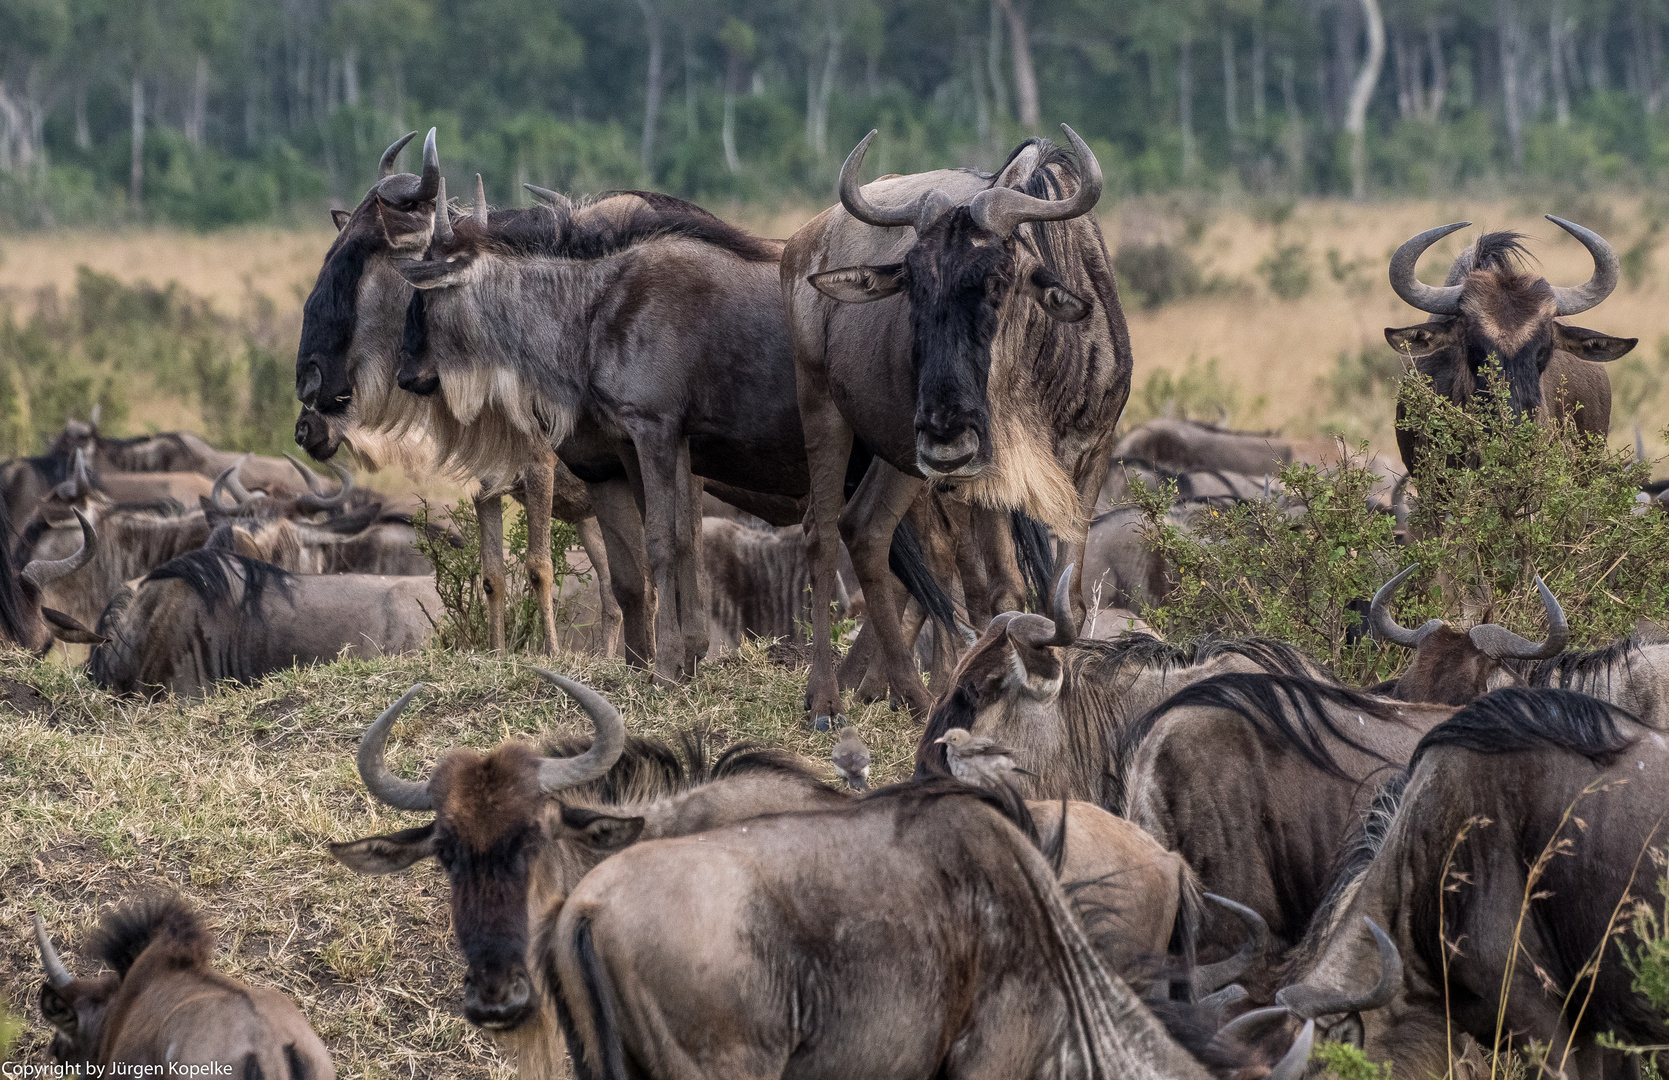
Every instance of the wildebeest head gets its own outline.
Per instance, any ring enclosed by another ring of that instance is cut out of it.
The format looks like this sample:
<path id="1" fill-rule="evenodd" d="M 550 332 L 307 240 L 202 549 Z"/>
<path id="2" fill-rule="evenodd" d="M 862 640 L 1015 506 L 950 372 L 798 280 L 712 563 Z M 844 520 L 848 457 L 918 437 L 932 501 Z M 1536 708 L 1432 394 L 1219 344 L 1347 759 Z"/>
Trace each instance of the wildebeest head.
<path id="1" fill-rule="evenodd" d="M 1487 232 L 1456 258 L 1442 287 L 1426 286 L 1414 276 L 1419 256 L 1439 239 L 1471 223 L 1461 222 L 1425 231 L 1402 244 L 1389 263 L 1392 287 L 1406 303 L 1438 317 L 1417 326 L 1385 329 L 1387 342 L 1402 355 L 1414 359 L 1421 371 L 1431 376 L 1439 391 L 1458 401 L 1470 397 L 1490 356 L 1499 358 L 1515 412 L 1531 412 L 1542 404 L 1541 378 L 1557 350 L 1586 361 L 1605 362 L 1625 355 L 1638 341 L 1614 337 L 1556 321 L 1594 308 L 1615 289 L 1621 261 L 1602 237 L 1579 225 L 1548 214 L 1548 219 L 1582 242 L 1595 261 L 1592 278 L 1580 287 L 1557 287 L 1525 267 L 1524 237 L 1514 232 Z"/>
<path id="2" fill-rule="evenodd" d="M 1030 140 L 1017 149 L 991 186 L 960 206 L 939 190 L 929 190 L 905 206 L 879 206 L 867 200 L 859 188 L 859 173 L 874 130 L 853 151 L 841 170 L 840 193 L 843 206 L 854 218 L 876 227 L 913 226 L 917 239 L 901 263 L 838 268 L 810 275 L 810 284 L 837 301 L 863 304 L 903 292 L 909 297 L 913 363 L 917 381 L 916 438 L 918 468 L 929 478 L 967 478 L 981 475 L 991 463 L 990 407 L 986 392 L 994 345 L 1006 320 L 1023 319 L 1014 305 L 1036 305 L 1048 318 L 1067 323 L 1080 321 L 1091 312 L 1092 299 L 1076 295 L 1046 265 L 1035 238 L 1018 234 L 1021 224 L 1072 219 L 1090 212 L 1100 197 L 1103 176 L 1093 153 L 1071 128 L 1063 125 L 1077 155 L 1077 170 L 1061 170 L 1077 182 L 1074 191 L 1060 198 L 1060 177 L 1050 168 L 1055 150 L 1042 140 Z"/>
<path id="3" fill-rule="evenodd" d="M 1535 581 L 1549 620 L 1548 637 L 1542 642 L 1532 642 L 1495 623 L 1482 623 L 1463 633 L 1434 618 L 1415 630 L 1396 623 L 1389 608 L 1399 587 L 1420 567 L 1413 563 L 1387 582 L 1375 593 L 1368 618 L 1374 638 L 1417 650 L 1412 665 L 1398 680 L 1393 696 L 1401 700 L 1461 706 L 1492 690 L 1521 683 L 1520 677 L 1502 662 L 1510 660 L 1543 660 L 1559 654 L 1569 641 L 1569 628 L 1562 609 L 1538 574 Z"/>
<path id="4" fill-rule="evenodd" d="M 623 718 L 602 695 L 580 683 L 541 669 L 540 673 L 578 701 L 592 720 L 595 732 L 591 748 L 572 758 L 545 758 L 526 742 L 508 742 L 486 755 L 456 747 L 440 757 L 427 781 L 408 781 L 395 776 L 384 761 L 384 747 L 391 726 L 423 684 L 416 685 L 379 717 L 362 739 L 358 757 L 359 772 L 374 796 L 395 809 L 435 812 L 429 825 L 329 846 L 333 856 L 359 873 L 392 873 L 433 855 L 450 876 L 454 928 L 468 964 L 464 1009 L 468 1020 L 488 1029 L 510 1030 L 528 1021 L 539 1006 L 527 965 L 529 905 L 561 899 L 532 896 L 537 859 L 562 855 L 561 848 L 544 844 L 545 836 L 580 833 L 599 846 L 623 846 L 634 841 L 642 819 L 610 818 L 565 808 L 552 795 L 606 775 L 625 749 Z"/>
<path id="5" fill-rule="evenodd" d="M 48 585 L 79 570 L 93 558 L 97 550 L 98 536 L 92 522 L 78 506 L 73 512 L 81 528 L 81 544 L 77 550 L 62 559 L 32 559 L 15 576 L 12 570 L 14 555 L 9 523 L 0 532 L 0 548 L 5 564 L 0 570 L 4 580 L 0 580 L 0 636 L 42 656 L 50 648 L 55 638 L 69 642 L 96 644 L 104 639 L 67 614 L 41 604 Z"/>
<path id="6" fill-rule="evenodd" d="M 392 172 L 394 160 L 416 132 L 393 143 L 381 158 L 378 180 L 354 210 L 337 219 L 339 234 L 329 250 L 316 283 L 305 304 L 296 373 L 297 396 L 305 408 L 297 422 L 296 439 L 316 459 L 323 460 L 333 455 L 343 439 L 345 415 L 353 401 L 359 363 L 384 364 L 392 374 L 394 347 L 399 341 L 400 325 L 366 328 L 358 314 L 361 305 L 374 312 L 404 312 L 406 284 L 388 265 L 396 256 L 419 256 L 429 243 L 442 184 L 433 128 L 424 142 L 422 175 Z M 392 301 L 383 295 L 392 289 L 401 295 Z"/>

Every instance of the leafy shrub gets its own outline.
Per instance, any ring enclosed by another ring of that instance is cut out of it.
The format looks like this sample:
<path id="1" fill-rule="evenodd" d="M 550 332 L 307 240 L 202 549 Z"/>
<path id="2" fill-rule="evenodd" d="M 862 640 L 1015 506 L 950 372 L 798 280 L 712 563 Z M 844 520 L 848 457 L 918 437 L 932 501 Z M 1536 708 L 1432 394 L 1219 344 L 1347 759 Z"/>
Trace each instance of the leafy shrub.
<path id="1" fill-rule="evenodd" d="M 1312 288 L 1313 267 L 1306 245 L 1299 243 L 1279 244 L 1258 262 L 1256 271 L 1266 282 L 1271 292 L 1282 300 L 1292 301 L 1304 298 Z"/>
<path id="2" fill-rule="evenodd" d="M 1163 369 L 1154 369 L 1132 393 L 1124 413 L 1125 424 L 1138 424 L 1158 416 L 1168 416 L 1217 422 L 1236 416 L 1240 409 L 1241 391 L 1238 383 L 1223 376 L 1219 369 L 1219 358 L 1211 357 L 1202 367 L 1196 357 L 1190 357 L 1181 373 L 1176 373 Z M 1259 396 L 1247 411 L 1255 413 L 1263 406 L 1265 399 Z"/>
<path id="3" fill-rule="evenodd" d="M 1376 1064 L 1368 1059 L 1364 1051 L 1351 1043 L 1330 1041 L 1316 1044 L 1310 1057 L 1324 1066 L 1327 1074 L 1340 1080 L 1391 1080 L 1391 1062 Z"/>
<path id="4" fill-rule="evenodd" d="M 1198 294 L 1203 286 L 1201 273 L 1191 256 L 1181 246 L 1160 242 L 1150 244 L 1122 245 L 1114 260 L 1115 275 L 1124 296 L 1149 309 Z"/>

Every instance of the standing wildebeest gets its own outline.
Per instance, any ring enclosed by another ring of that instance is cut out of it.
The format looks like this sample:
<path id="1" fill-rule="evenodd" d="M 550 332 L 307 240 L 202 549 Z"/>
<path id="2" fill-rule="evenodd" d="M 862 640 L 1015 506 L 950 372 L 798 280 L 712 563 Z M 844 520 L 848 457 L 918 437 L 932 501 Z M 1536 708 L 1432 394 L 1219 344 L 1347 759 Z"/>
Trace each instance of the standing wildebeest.
<path id="1" fill-rule="evenodd" d="M 1603 237 L 1550 214 L 1547 218 L 1580 241 L 1589 251 L 1596 266 L 1591 280 L 1581 287 L 1556 287 L 1523 266 L 1526 255 L 1520 233 L 1486 232 L 1456 258 L 1442 287 L 1426 286 L 1414 276 L 1418 257 L 1437 240 L 1471 223 L 1461 222 L 1429 230 L 1406 241 L 1390 262 L 1390 284 L 1404 302 L 1439 317 L 1417 326 L 1385 329 L 1386 340 L 1399 354 L 1411 359 L 1417 372 L 1432 379 L 1435 392 L 1459 404 L 1471 399 L 1490 356 L 1498 357 L 1515 412 L 1530 414 L 1547 402 L 1555 419 L 1571 416 L 1577 431 L 1604 437 L 1609 431 L 1611 400 L 1609 378 L 1599 364 L 1617 359 L 1633 348 L 1638 338 L 1618 338 L 1556 321 L 1594 308 L 1613 291 L 1619 279 L 1620 261 Z M 1398 405 L 1396 438 L 1405 467 L 1413 469 L 1421 442 L 1416 433 L 1403 427 L 1404 409 Z"/>
<path id="2" fill-rule="evenodd" d="M 1620 1055 L 1597 1046 L 1595 1036 L 1606 1032 L 1629 1044 L 1669 1043 L 1669 1025 L 1630 984 L 1633 977 L 1616 950 L 1636 947 L 1617 912 L 1625 897 L 1650 888 L 1647 848 L 1663 846 L 1669 799 L 1669 746 L 1663 735 L 1613 706 L 1567 691 L 1508 688 L 1482 697 L 1430 732 L 1414 752 L 1406 779 L 1387 790 L 1388 801 L 1401 796 L 1388 822 L 1369 832 L 1363 852 L 1342 877 L 1301 948 L 1278 1000 L 1299 1019 L 1316 1021 L 1334 1039 L 1353 1041 L 1400 1076 L 1446 1075 L 1448 1032 L 1468 1033 L 1486 1048 L 1493 1045 L 1499 1021 L 1509 1050 L 1537 1042 L 1548 1051 L 1548 1075 L 1566 1075 L 1567 1056 L 1582 1080 L 1630 1075 Z M 1374 992 L 1361 992 L 1376 952 L 1384 969 Z M 1364 919 L 1390 932 L 1378 946 L 1363 931 Z"/>
<path id="3" fill-rule="evenodd" d="M 994 794 L 938 781 L 884 789 L 843 809 L 767 817 L 689 837 L 639 844 L 594 869 L 542 927 L 541 959 L 578 1075 L 585 1077 L 678 1076 L 687 1078 L 1006 1077 L 1203 1080 L 1211 1075 L 1097 957 L 1055 880 L 1024 807 Z M 1270 1076 L 1300 1076 L 1312 1031 Z"/>
<path id="4" fill-rule="evenodd" d="M 118 693 L 167 691 L 201 695 L 223 680 L 249 682 L 300 662 L 328 662 L 344 655 L 375 656 L 416 650 L 428 642 L 443 611 L 432 576 L 406 577 L 354 574 L 292 575 L 278 567 L 226 551 L 200 549 L 175 558 L 115 595 L 99 620 L 96 637 L 102 639 L 89 656 L 88 673 L 95 683 Z"/>
<path id="5" fill-rule="evenodd" d="M 50 1054 L 59 1065 L 74 1067 L 78 1076 L 113 1076 L 118 1063 L 135 1076 L 149 1066 L 156 1076 L 180 1066 L 218 1067 L 225 1072 L 197 1072 L 192 1075 L 232 1075 L 232 1068 L 242 1080 L 333 1080 L 336 1071 L 325 1047 L 291 999 L 274 990 L 246 985 L 211 968 L 212 938 L 195 911 L 179 897 L 166 895 L 106 913 L 86 950 L 113 970 L 93 978 L 74 978 L 58 955 L 38 914 L 34 920 L 34 932 L 46 978 L 38 997 L 42 1013 L 55 1029 Z"/>
<path id="6" fill-rule="evenodd" d="M 864 593 L 893 697 L 925 716 L 931 703 L 904 643 L 898 616 L 902 604 L 886 571 L 887 539 L 925 481 L 954 490 L 989 516 L 1019 510 L 1051 528 L 1068 547 L 1079 544 L 1110 457 L 1116 424 L 1129 392 L 1132 364 L 1129 340 L 1103 239 L 1091 211 L 1102 192 L 1102 173 L 1090 148 L 1068 128 L 1077 163 L 1044 139 L 1027 139 L 994 177 L 971 171 L 943 171 L 880 179 L 860 190 L 859 174 L 873 131 L 855 148 L 840 171 L 841 206 L 830 208 L 796 233 L 783 253 L 781 287 L 791 330 L 812 487 L 807 523 L 813 576 L 814 652 L 806 704 L 820 727 L 842 710 L 828 625 L 839 539 L 844 537 Z M 844 494 L 847 461 L 855 438 L 878 457 L 849 502 Z"/>

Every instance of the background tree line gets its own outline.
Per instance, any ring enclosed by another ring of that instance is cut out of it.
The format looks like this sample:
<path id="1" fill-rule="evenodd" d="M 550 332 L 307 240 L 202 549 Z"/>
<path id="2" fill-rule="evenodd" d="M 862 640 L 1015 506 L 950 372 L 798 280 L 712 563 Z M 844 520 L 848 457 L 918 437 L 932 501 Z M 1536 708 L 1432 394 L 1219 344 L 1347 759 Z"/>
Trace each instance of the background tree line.
<path id="1" fill-rule="evenodd" d="M 826 198 L 839 157 L 872 125 L 885 132 L 872 156 L 883 171 L 993 162 L 1022 135 L 1067 120 L 1093 142 L 1117 193 L 1232 185 L 1256 193 L 1432 193 L 1480 183 L 1651 184 L 1669 159 L 1663 0 L 528 0 L 6 0 L 0 7 L 0 219 L 14 226 L 144 220 L 205 226 L 316 213 L 323 201 L 356 202 L 378 151 L 398 132 L 438 124 L 448 172 L 484 172 L 494 202 L 520 203 L 522 180 L 575 191 L 646 184 L 699 199 Z"/>

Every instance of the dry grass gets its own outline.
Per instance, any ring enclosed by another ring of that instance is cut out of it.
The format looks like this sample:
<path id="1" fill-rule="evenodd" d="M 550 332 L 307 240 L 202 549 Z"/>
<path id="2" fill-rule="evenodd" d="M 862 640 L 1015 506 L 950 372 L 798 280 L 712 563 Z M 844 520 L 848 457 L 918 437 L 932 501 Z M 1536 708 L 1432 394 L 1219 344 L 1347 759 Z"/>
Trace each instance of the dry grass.
<path id="1" fill-rule="evenodd" d="M 362 730 L 384 706 L 417 680 L 430 684 L 396 730 L 390 760 L 403 775 L 417 775 L 448 745 L 488 748 L 505 739 L 587 732 L 583 714 L 529 670 L 529 659 L 436 652 L 294 670 L 202 700 L 121 701 L 95 691 L 73 670 L 13 653 L 0 656 L 0 1005 L 25 1021 L 14 1059 L 43 1061 L 48 1032 L 33 1002 L 41 977 L 28 926 L 31 911 L 42 913 L 74 971 L 90 973 L 76 951 L 104 906 L 154 886 L 180 889 L 219 924 L 218 964 L 234 975 L 293 994 L 329 1046 L 342 1077 L 500 1077 L 512 1074 L 490 1043 L 460 1017 L 462 968 L 451 942 L 445 880 L 432 862 L 388 878 L 361 878 L 328 858 L 325 842 L 413 826 L 420 818 L 375 805 L 354 772 L 353 751 Z M 676 692 L 651 691 L 641 674 L 614 662 L 568 654 L 550 659 L 551 667 L 590 681 L 619 705 L 633 734 L 661 735 L 689 725 L 711 728 L 720 746 L 741 737 L 791 747 L 827 771 L 834 735 L 814 733 L 800 724 L 805 672 L 772 664 L 762 646 L 748 646 L 742 654 L 709 664 L 692 684 Z M 854 711 L 854 721 L 873 750 L 878 782 L 904 778 L 912 767 L 916 725 L 880 705 Z"/>

